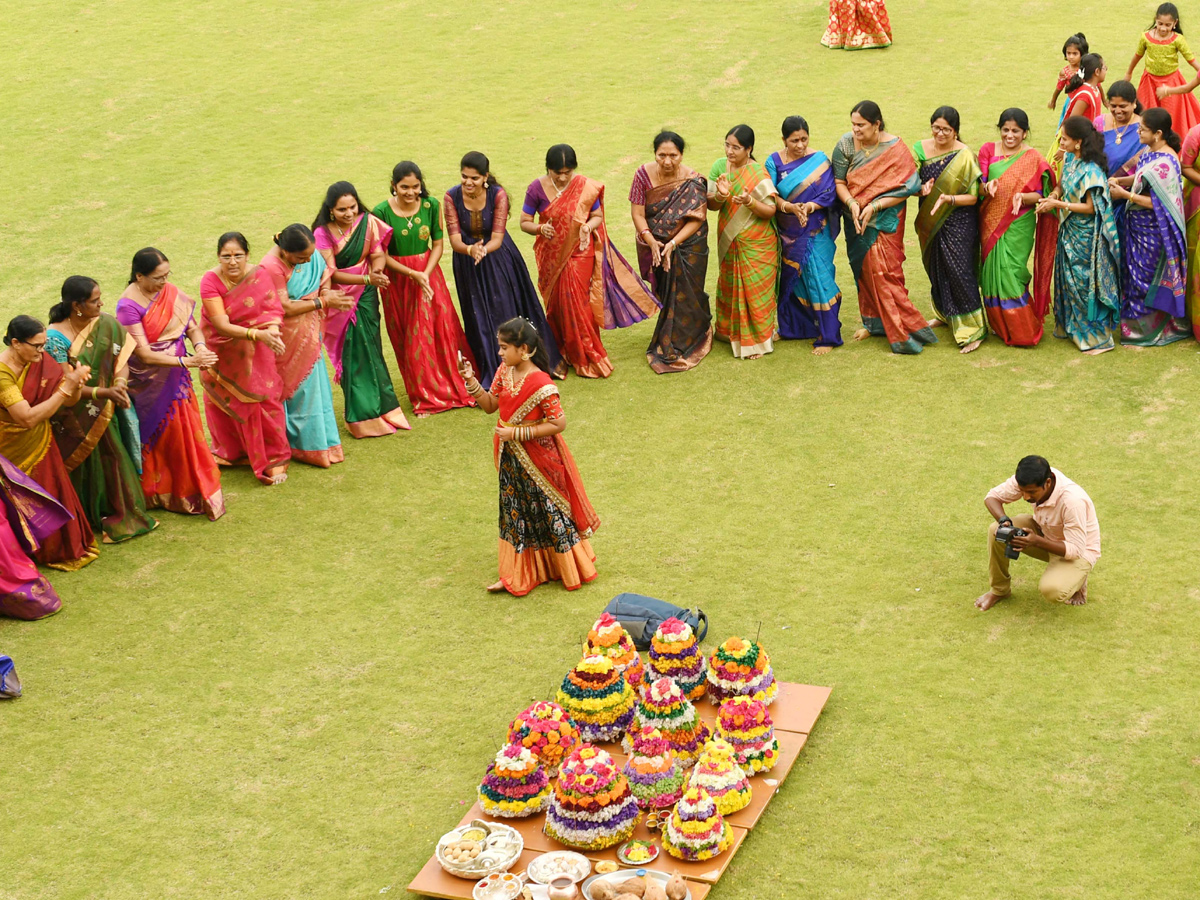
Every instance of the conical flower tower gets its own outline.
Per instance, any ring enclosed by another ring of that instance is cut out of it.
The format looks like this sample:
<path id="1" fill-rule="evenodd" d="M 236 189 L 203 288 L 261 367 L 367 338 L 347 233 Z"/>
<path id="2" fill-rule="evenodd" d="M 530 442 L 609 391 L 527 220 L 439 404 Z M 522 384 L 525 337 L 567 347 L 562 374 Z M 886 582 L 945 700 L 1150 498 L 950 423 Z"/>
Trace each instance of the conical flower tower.
<path id="1" fill-rule="evenodd" d="M 590 743 L 618 742 L 625 733 L 633 719 L 635 699 L 634 693 L 610 659 L 604 656 L 591 655 L 583 658 L 580 663 L 565 676 L 556 698 L 558 702 L 578 727 L 582 741 Z"/>
<path id="2" fill-rule="evenodd" d="M 552 794 L 547 773 L 535 755 L 530 749 L 517 744 L 508 744 L 498 752 L 494 761 L 490 764 L 478 791 L 481 807 L 488 815 L 505 818 L 522 818 L 544 810 L 548 805 Z"/>
<path id="3" fill-rule="evenodd" d="M 733 746 L 735 760 L 750 775 L 767 772 L 779 761 L 778 742 L 774 735 L 773 723 L 766 706 L 762 701 L 748 697 L 734 697 L 722 703 L 718 713 L 716 734 Z"/>
<path id="4" fill-rule="evenodd" d="M 668 808 L 676 803 L 681 797 L 686 774 L 678 765 L 667 741 L 656 728 L 643 728 L 631 732 L 632 751 L 623 771 L 640 806 L 645 810 Z"/>
<path id="5" fill-rule="evenodd" d="M 746 774 L 736 760 L 733 746 L 720 737 L 715 737 L 706 744 L 696 765 L 691 771 L 688 781 L 688 787 L 703 787 L 713 799 L 721 815 L 726 816 L 745 808 L 751 801 L 752 789 Z"/>
<path id="6" fill-rule="evenodd" d="M 581 850 L 599 850 L 621 844 L 632 836 L 641 815 L 638 803 L 627 781 L 610 754 L 600 749 L 586 745 L 570 755 L 562 766 L 548 810 L 543 830 L 547 836 L 569 847 Z"/>
<path id="7" fill-rule="evenodd" d="M 531 750 L 541 762 L 550 778 L 556 777 L 562 760 L 582 743 L 577 727 L 565 710 L 559 704 L 548 701 L 537 701 L 521 712 L 510 725 L 507 738 L 510 743 L 516 743 Z"/>
<path id="8" fill-rule="evenodd" d="M 651 727 L 660 730 L 682 768 L 689 768 L 693 765 L 709 735 L 708 726 L 699 718 L 693 705 L 682 693 L 678 685 L 671 678 L 661 678 L 642 685 L 631 728 L 636 729 Z M 632 741 L 627 734 L 622 744 L 627 754 L 632 750 Z"/>
<path id="9" fill-rule="evenodd" d="M 697 700 L 703 697 L 707 688 L 706 674 L 707 664 L 705 656 L 701 652 L 692 626 L 672 616 L 664 621 L 655 632 L 650 646 L 648 667 L 651 679 L 658 677 L 669 677 L 676 681 L 684 695 L 690 700 Z"/>
<path id="10" fill-rule="evenodd" d="M 584 647 L 584 655 L 600 655 L 608 657 L 630 685 L 636 689 L 642 682 L 644 675 L 644 666 L 631 637 L 618 620 L 608 613 L 603 613 L 589 632 Z"/>
<path id="11" fill-rule="evenodd" d="M 778 690 L 768 656 L 759 644 L 735 636 L 723 643 L 710 657 L 707 674 L 709 699 L 716 705 L 731 697 L 746 696 L 761 700 L 769 706 L 774 700 Z"/>
<path id="12" fill-rule="evenodd" d="M 725 822 L 713 799 L 703 787 L 689 787 L 666 822 L 662 832 L 662 846 L 671 856 L 688 861 L 701 861 L 711 859 L 732 846 L 733 838 L 730 826 Z"/>

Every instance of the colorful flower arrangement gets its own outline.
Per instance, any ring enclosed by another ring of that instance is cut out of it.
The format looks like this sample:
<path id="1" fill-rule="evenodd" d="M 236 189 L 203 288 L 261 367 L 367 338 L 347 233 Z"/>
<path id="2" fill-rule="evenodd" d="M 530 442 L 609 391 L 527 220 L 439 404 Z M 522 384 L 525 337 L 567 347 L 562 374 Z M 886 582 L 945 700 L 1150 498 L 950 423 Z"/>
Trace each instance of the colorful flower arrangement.
<path id="1" fill-rule="evenodd" d="M 700 861 L 713 858 L 733 845 L 732 829 L 724 820 L 713 799 L 703 787 L 689 787 L 666 822 L 662 834 L 662 846 L 668 853 L 677 858 L 690 861 Z"/>
<path id="2" fill-rule="evenodd" d="M 638 803 L 625 776 L 621 773 L 611 755 L 600 749 L 586 745 L 572 753 L 563 764 L 547 813 L 543 831 L 547 836 L 569 847 L 581 850 L 599 850 L 618 845 L 632 836 L 641 815 Z"/>
<path id="3" fill-rule="evenodd" d="M 557 775 L 561 761 L 581 744 L 579 731 L 565 710 L 557 703 L 546 701 L 538 701 L 519 713 L 510 725 L 507 738 L 510 743 L 516 743 L 531 750 L 538 758 L 551 778 Z"/>
<path id="4" fill-rule="evenodd" d="M 648 727 L 629 732 L 632 742 L 631 754 L 623 770 L 631 789 L 642 809 L 661 809 L 674 805 L 682 795 L 686 773 L 678 766 L 667 740 L 658 729 Z"/>
<path id="5" fill-rule="evenodd" d="M 660 731 L 682 767 L 686 769 L 693 765 L 709 735 L 708 726 L 699 718 L 693 705 L 682 693 L 679 686 L 672 679 L 664 677 L 642 686 L 631 729 L 651 727 Z M 627 754 L 633 749 L 631 739 L 627 734 L 622 744 Z"/>
<path id="6" fill-rule="evenodd" d="M 489 767 L 478 791 L 481 807 L 488 815 L 506 818 L 522 818 L 541 811 L 548 806 L 552 794 L 547 773 L 533 752 L 520 744 L 510 743 L 500 750 Z"/>
<path id="7" fill-rule="evenodd" d="M 762 701 L 768 705 L 774 701 L 778 690 L 768 656 L 758 643 L 744 640 L 735 635 L 719 646 L 710 659 L 707 676 L 709 697 L 716 706 L 733 696 L 748 696 Z"/>
<path id="8" fill-rule="evenodd" d="M 600 743 L 616 741 L 624 734 L 633 718 L 635 698 L 634 693 L 612 661 L 606 656 L 588 655 L 565 676 L 556 698 L 559 703 L 577 725 L 582 741 Z"/>
<path id="9" fill-rule="evenodd" d="M 748 775 L 769 771 L 779 760 L 778 742 L 774 735 L 773 724 L 765 703 L 761 700 L 743 696 L 731 698 L 722 703 L 719 710 L 716 731 L 717 735 L 732 745 L 735 759 Z"/>
<path id="10" fill-rule="evenodd" d="M 655 632 L 650 646 L 648 667 L 653 676 L 673 678 L 689 701 L 704 697 L 706 689 L 706 659 L 700 651 L 692 626 L 672 616 L 664 621 Z"/>
<path id="11" fill-rule="evenodd" d="M 644 674 L 644 666 L 631 637 L 618 620 L 608 613 L 603 613 L 589 632 L 584 647 L 584 655 L 600 655 L 608 657 L 625 678 L 626 682 L 635 688 L 642 682 Z"/>
<path id="12" fill-rule="evenodd" d="M 706 744 L 700 757 L 688 780 L 688 787 L 703 787 L 713 799 L 721 816 L 727 816 L 748 806 L 752 797 L 752 789 L 746 774 L 737 762 L 733 746 L 721 737 L 715 737 Z"/>

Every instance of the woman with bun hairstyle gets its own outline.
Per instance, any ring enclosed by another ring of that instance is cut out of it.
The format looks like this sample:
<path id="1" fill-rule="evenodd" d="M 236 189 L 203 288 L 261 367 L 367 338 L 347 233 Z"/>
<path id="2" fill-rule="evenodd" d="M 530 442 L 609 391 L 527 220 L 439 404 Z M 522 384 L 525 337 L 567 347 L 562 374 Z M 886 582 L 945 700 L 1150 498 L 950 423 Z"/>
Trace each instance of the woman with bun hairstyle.
<path id="1" fill-rule="evenodd" d="M 50 308 L 46 350 L 61 366 L 79 362 L 91 370 L 77 403 L 63 406 L 53 418 L 54 437 L 91 526 L 107 544 L 121 542 L 152 531 L 159 523 L 148 513 L 138 471 L 140 460 L 139 428 L 128 389 L 130 364 L 137 342 L 110 314 L 102 312 L 101 288 L 93 278 L 77 275 L 66 278 L 61 289 L 61 302 Z"/>
<path id="2" fill-rule="evenodd" d="M 1072 339 L 1081 351 L 1094 355 L 1113 349 L 1120 304 L 1119 270 L 1120 266 L 1119 238 L 1108 189 L 1103 139 L 1088 118 L 1073 116 L 1064 121 L 1061 145 L 1066 153 L 1062 181 L 1049 196 L 1037 202 L 1038 215 L 1056 213 L 1060 221 L 1055 262 L 1054 297 L 1055 337 Z"/>
<path id="3" fill-rule="evenodd" d="M 129 284 L 117 303 L 116 318 L 137 341 L 129 363 L 130 391 L 138 418 L 141 441 L 142 485 L 148 506 L 185 514 L 204 515 L 214 521 L 225 512 L 219 472 L 204 434 L 190 369 L 211 367 L 218 362 L 216 354 L 207 347 L 201 327 L 194 320 L 195 302 L 170 282 L 171 262 L 156 248 L 146 247 L 133 256 Z M 193 343 L 193 354 L 188 355 L 185 341 Z"/>
<path id="4" fill-rule="evenodd" d="M 496 336 L 499 325 L 518 317 L 531 322 L 541 339 L 554 377 L 565 377 L 566 366 L 561 358 L 524 260 L 507 230 L 510 198 L 492 172 L 488 158 L 480 152 L 472 151 L 463 156 L 460 163 L 460 183 L 446 192 L 443 204 L 449 241 L 453 252 L 452 266 L 467 340 L 485 383 L 490 384 L 499 364 L 499 349 Z"/>
<path id="5" fill-rule="evenodd" d="M 66 571 L 78 570 L 98 557 L 98 546 L 85 512 L 66 469 L 58 446 L 54 439 L 50 420 L 62 407 L 77 404 L 90 373 L 86 365 L 63 367 L 45 351 L 46 331 L 41 322 L 27 315 L 19 315 L 9 322 L 0 356 L 0 453 L 63 507 L 73 518 L 63 523 L 60 519 L 55 530 L 42 536 L 34 557 L 39 564 Z"/>
<path id="6" fill-rule="evenodd" d="M 439 264 L 443 254 L 443 231 L 440 199 L 430 196 L 420 168 L 412 161 L 402 161 L 392 169 L 389 198 L 376 205 L 372 213 L 392 229 L 384 266 L 391 283 L 381 292 L 384 320 L 407 394 L 418 419 L 451 409 L 474 406 L 457 375 L 458 354 L 471 354 Z"/>
<path id="7" fill-rule="evenodd" d="M 202 306 L 201 325 L 209 347 L 217 354 L 218 362 L 200 373 L 206 397 L 205 411 L 215 457 L 222 466 L 249 465 L 259 481 L 268 486 L 284 483 L 290 458 L 281 382 L 275 360 L 284 352 L 282 297 L 286 297 L 286 281 L 268 268 L 248 264 L 249 244 L 240 232 L 226 232 L 217 241 L 219 265 L 202 276 L 200 287 Z"/>
<path id="8" fill-rule="evenodd" d="M 322 357 L 324 319 L 326 312 L 348 312 L 356 307 L 355 300 L 343 291 L 331 287 L 331 273 L 322 254 L 316 251 L 314 234 L 305 224 L 293 223 L 274 236 L 273 245 L 259 265 L 271 273 L 277 285 L 285 285 L 279 293 L 284 316 L 281 332 L 285 350 L 274 360 L 281 382 L 281 397 L 285 413 L 287 438 L 292 460 L 321 468 L 327 468 L 344 460 L 344 453 L 333 407 L 332 387 Z"/>
<path id="9" fill-rule="evenodd" d="M 567 590 L 574 590 L 596 578 L 595 557 L 588 539 L 601 524 L 588 499 L 577 467 L 562 435 L 567 425 L 557 389 L 550 377 L 550 363 L 539 332 L 527 319 L 517 318 L 501 324 L 497 333 L 500 364 L 489 391 L 475 378 L 473 368 L 465 358 L 458 363 L 465 386 L 481 409 L 488 414 L 500 412 L 494 435 L 495 462 L 499 473 L 500 528 L 499 543 L 499 580 L 486 588 L 491 591 L 523 596 L 540 584 L 559 580 Z"/>
<path id="10" fill-rule="evenodd" d="M 1146 110 L 1139 128 L 1139 139 L 1146 148 L 1133 176 L 1109 178 L 1111 196 L 1128 201 L 1121 229 L 1122 264 L 1121 343 L 1133 346 L 1159 346 L 1192 337 L 1185 306 L 1187 245 L 1182 176 L 1178 155 L 1183 142 L 1172 129 L 1170 112 L 1158 107 Z"/>

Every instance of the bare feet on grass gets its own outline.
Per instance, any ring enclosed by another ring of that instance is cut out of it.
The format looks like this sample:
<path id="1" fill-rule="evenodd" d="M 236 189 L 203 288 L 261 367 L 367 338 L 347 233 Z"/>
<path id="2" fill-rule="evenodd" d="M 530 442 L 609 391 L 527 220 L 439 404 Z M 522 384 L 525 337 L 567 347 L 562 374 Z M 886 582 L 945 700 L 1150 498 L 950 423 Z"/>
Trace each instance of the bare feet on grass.
<path id="1" fill-rule="evenodd" d="M 855 331 L 853 335 L 853 340 L 860 341 L 870 337 L 870 331 L 865 328 L 860 328 Z"/>
<path id="2" fill-rule="evenodd" d="M 1087 583 L 1086 579 L 1078 591 L 1065 601 L 1066 604 L 1074 606 L 1081 606 L 1087 603 Z"/>
<path id="3" fill-rule="evenodd" d="M 832 351 L 833 347 L 828 345 L 824 345 L 820 346 L 814 346 L 811 354 L 818 356 L 823 356 Z"/>
<path id="4" fill-rule="evenodd" d="M 926 321 L 929 328 L 945 327 L 947 323 L 939 319 L 930 319 Z"/>
<path id="5" fill-rule="evenodd" d="M 506 588 L 503 581 L 498 581 L 486 587 L 486 590 L 490 593 L 502 593 L 506 591 Z"/>
<path id="6" fill-rule="evenodd" d="M 982 344 L 982 340 L 975 340 L 962 347 L 960 350 L 960 354 L 965 354 L 970 353 L 979 348 Z"/>
<path id="7" fill-rule="evenodd" d="M 1004 598 L 989 591 L 977 598 L 975 602 L 975 606 L 982 611 L 986 611 L 990 609 L 997 603 Z"/>

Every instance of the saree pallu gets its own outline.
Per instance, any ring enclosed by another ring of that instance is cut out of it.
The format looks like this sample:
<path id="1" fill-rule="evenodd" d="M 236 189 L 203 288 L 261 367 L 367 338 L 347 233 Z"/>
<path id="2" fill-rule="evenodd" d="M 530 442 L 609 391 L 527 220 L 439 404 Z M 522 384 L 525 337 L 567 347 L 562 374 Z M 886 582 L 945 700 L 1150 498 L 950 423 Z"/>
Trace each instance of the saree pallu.
<path id="1" fill-rule="evenodd" d="M 0 415 L 0 452 L 62 506 L 71 518 L 40 536 L 40 544 L 33 557 L 40 564 L 65 571 L 72 571 L 82 568 L 98 557 L 98 547 L 94 534 L 66 469 L 58 446 L 53 438 L 51 422 L 45 421 L 30 428 L 21 427 L 13 421 L 6 409 L 23 399 L 33 407 L 51 398 L 63 378 L 63 368 L 49 354 L 43 353 L 36 361 L 25 367 L 19 375 L 14 375 L 6 366 L 0 365 L 0 405 L 5 409 Z"/>
<path id="2" fill-rule="evenodd" d="M 290 456 L 282 397 L 283 385 L 274 353 L 264 342 L 221 336 L 202 309 L 201 326 L 209 348 L 218 355 L 217 364 L 199 373 L 206 394 L 205 413 L 212 439 L 212 450 L 219 464 L 234 465 L 249 464 L 260 483 L 271 484 L 274 476 L 286 471 Z M 280 294 L 286 295 L 286 280 L 281 272 L 260 265 L 251 269 L 238 284 L 226 290 L 215 273 L 208 273 L 202 286 L 202 296 L 210 290 L 222 303 L 231 325 L 264 330 L 271 326 L 282 326 L 283 314 Z"/>
<path id="3" fill-rule="evenodd" d="M 1157 95 L 1158 87 L 1176 87 L 1185 85 L 1187 80 L 1178 68 L 1174 72 L 1164 76 L 1155 75 L 1145 70 L 1139 82 L 1137 92 L 1138 100 L 1145 109 L 1162 107 L 1170 113 L 1172 120 L 1172 130 L 1181 135 L 1185 135 L 1200 122 L 1200 103 L 1192 93 L 1170 95 L 1160 99 Z"/>
<path id="4" fill-rule="evenodd" d="M 735 206 L 731 200 L 734 194 L 748 194 L 761 202 L 770 202 L 777 191 L 764 166 L 751 160 L 730 179 L 731 195 L 721 206 L 718 216 L 718 244 L 719 270 L 716 305 L 715 338 L 730 344 L 734 357 L 760 356 L 773 352 L 773 340 L 776 328 L 777 284 L 779 261 L 779 243 L 772 217 L 760 218 L 746 206 Z M 713 167 L 708 187 L 710 196 L 715 196 L 715 183 L 720 174 L 728 175 L 726 158 L 721 158 Z"/>
<path id="5" fill-rule="evenodd" d="M 546 318 L 562 355 L 580 377 L 608 377 L 614 370 L 601 340 L 599 328 L 603 321 L 603 275 L 597 280 L 596 240 L 590 238 L 585 249 L 579 249 L 580 229 L 590 216 L 591 208 L 603 197 L 603 186 L 578 174 L 540 215 L 540 224 L 551 223 L 555 233 L 553 239 L 547 239 L 539 232 L 533 244 L 538 271 L 538 286 L 546 305 Z M 599 287 L 600 315 L 593 306 L 593 281 Z"/>
<path id="6" fill-rule="evenodd" d="M 1064 106 L 1059 125 L 1049 153 L 1048 158 L 1057 180 L 1061 180 L 1063 168 L 1063 161 L 1057 160 L 1063 135 L 1063 125 L 1068 117 L 1079 115 L 1091 120 L 1102 113 L 1104 108 L 1101 91 L 1098 87 L 1085 83 L 1069 95 L 1069 99 Z"/>
<path id="7" fill-rule="evenodd" d="M 922 251 L 922 260 L 931 284 L 931 298 L 936 317 L 950 327 L 955 341 L 960 347 L 985 339 L 987 328 L 977 275 L 980 243 L 978 211 L 975 206 L 954 207 L 944 203 L 935 215 L 931 211 L 941 195 L 978 195 L 980 170 L 971 152 L 961 149 L 933 159 L 923 160 L 923 145 L 917 144 L 917 151 L 921 158 L 918 176 L 922 184 L 934 180 L 933 189 L 927 196 L 921 198 L 914 224 Z"/>
<path id="8" fill-rule="evenodd" d="M 340 284 L 339 288 L 357 300 L 356 308 L 349 310 L 327 310 L 324 320 L 324 342 L 335 371 L 335 379 L 342 387 L 345 403 L 345 421 L 353 437 L 362 438 L 390 435 L 410 427 L 399 405 L 390 376 L 383 358 L 379 292 L 374 285 Z M 339 239 L 334 237 L 326 225 L 316 230 L 317 246 L 339 272 L 363 277 L 370 271 L 370 254 L 387 248 L 391 233 L 391 228 L 371 214 L 361 214 L 354 227 Z"/>
<path id="9" fill-rule="evenodd" d="M 141 480 L 148 507 L 188 514 L 202 514 L 214 521 L 225 513 L 219 471 L 203 432 L 199 407 L 189 371 L 183 367 L 146 365 L 134 353 L 129 362 L 131 394 L 139 423 L 143 466 Z M 152 351 L 178 357 L 186 356 L 185 337 L 194 309 L 194 302 L 168 282 L 147 308 L 124 296 L 117 303 L 116 318 L 126 328 L 140 324 Z"/>
<path id="10" fill-rule="evenodd" d="M 30 557 L 37 552 L 40 541 L 59 530 L 71 520 L 71 513 L 55 498 L 5 457 L 0 456 L 0 505 L 3 513 L 0 517 L 0 615 L 23 620 L 36 620 L 53 614 L 61 608 L 61 600 L 51 585 L 39 572 Z"/>
<path id="11" fill-rule="evenodd" d="M 886 336 L 893 354 L 919 354 L 926 344 L 937 343 L 937 338 L 909 299 L 903 272 L 905 257 L 903 238 L 906 207 L 902 204 L 878 212 L 861 235 L 857 233 L 849 210 L 844 208 L 847 254 L 857 283 L 860 312 L 864 328 L 873 336 Z M 836 147 L 834 157 L 835 176 L 844 171 L 847 189 L 862 208 L 876 198 L 906 198 L 919 192 L 920 186 L 914 161 L 908 149 L 897 138 L 874 159 L 854 149 L 852 135 L 846 134 Z"/>
<path id="12" fill-rule="evenodd" d="M 501 441 L 494 436 L 494 458 L 499 477 L 499 576 L 506 589 L 515 596 L 524 596 L 540 584 L 556 579 L 568 590 L 574 590 L 596 578 L 595 557 L 588 539 L 601 524 L 585 493 L 582 480 L 564 439 L 560 435 L 528 441 Z M 514 395 L 504 383 L 505 368 L 502 364 L 494 379 L 492 389 L 499 402 L 500 426 L 534 425 L 562 415 L 558 391 L 547 374 L 539 370 L 529 373 Z"/>
<path id="13" fill-rule="evenodd" d="M 453 306 L 453 302 L 440 267 L 436 267 L 428 274 L 433 297 L 426 301 L 418 284 L 400 273 L 389 271 L 390 284 L 385 294 L 383 308 L 388 334 L 396 356 L 405 389 L 417 415 L 429 415 L 453 409 L 476 406 L 456 368 L 459 353 L 475 367 L 475 360 Z M 425 270 L 431 251 L 417 255 L 392 257 L 405 266 L 418 271 Z"/>
<path id="14" fill-rule="evenodd" d="M 120 412 L 112 400 L 100 402 L 88 397 L 88 387 L 111 388 L 118 372 L 125 368 L 132 357 L 136 342 L 112 316 L 102 314 L 88 323 L 71 342 L 61 331 L 47 329 L 47 350 L 60 365 L 71 358 L 91 367 L 91 374 L 79 403 L 61 407 L 52 420 L 55 438 L 89 523 L 105 543 L 116 543 L 147 533 L 157 527 L 157 522 L 148 512 L 133 454 L 140 453 L 135 437 L 121 430 Z"/>
<path id="15" fill-rule="evenodd" d="M 829 0 L 829 19 L 827 28 L 821 40 L 822 45 L 832 49 L 856 50 L 889 47 L 892 41 L 889 17 L 884 0 Z"/>
<path id="16" fill-rule="evenodd" d="M 448 222 L 450 207 L 454 209 L 459 225 L 461 240 L 468 246 L 490 240 L 494 232 L 505 231 L 500 248 L 477 264 L 466 254 L 453 253 L 452 266 L 466 338 L 479 368 L 478 375 L 481 384 L 489 384 L 499 366 L 497 328 L 514 317 L 523 317 L 532 323 L 546 349 L 552 372 L 560 367 L 561 356 L 524 260 L 502 222 L 495 223 L 497 194 L 504 189 L 496 185 L 487 187 L 483 209 L 474 211 L 466 209 L 460 184 L 447 191 L 445 205 Z"/>
<path id="17" fill-rule="evenodd" d="M 1108 162 L 1108 177 L 1124 177 L 1134 174 L 1145 147 L 1138 139 L 1138 129 L 1136 124 L 1131 123 L 1121 128 L 1114 126 L 1109 128 L 1103 114 L 1094 119 L 1093 124 L 1104 136 L 1106 158 Z M 1114 217 L 1119 229 L 1121 228 L 1126 204 L 1125 200 L 1112 199 Z"/>
<path id="18" fill-rule="evenodd" d="M 1037 216 L 1033 206 L 1026 206 L 1017 217 L 1012 214 L 1013 199 L 1020 193 L 1048 194 L 1056 186 L 1053 171 L 1047 161 L 1034 149 L 1026 148 L 1021 154 L 1006 158 L 995 157 L 995 144 L 989 143 L 980 148 L 979 161 L 983 180 L 998 184 L 995 198 L 982 191 L 979 203 L 981 246 L 980 289 L 990 329 L 1009 346 L 1035 346 L 1042 339 L 1044 318 L 1050 307 L 1058 224 L 1055 216 Z M 1031 253 L 1034 262 L 1032 278 L 1029 267 Z"/>
<path id="19" fill-rule="evenodd" d="M 286 418 L 287 438 L 293 460 L 322 468 L 344 461 L 344 453 L 334 413 L 332 390 L 326 368 L 322 363 L 323 313 L 320 309 L 284 318 L 282 330 L 286 351 L 275 360 L 283 385 L 282 396 Z M 321 253 L 314 253 L 310 260 L 292 269 L 286 283 L 289 298 L 294 301 L 315 299 L 327 284 L 329 270 Z M 282 260 L 269 255 L 261 265 L 278 265 L 280 273 L 286 272 Z"/>
<path id="20" fill-rule="evenodd" d="M 1186 317 L 1186 227 L 1181 168 L 1175 156 L 1168 152 L 1148 152 L 1142 155 L 1131 190 L 1135 194 L 1149 194 L 1152 204 L 1150 210 L 1129 202 L 1120 233 L 1123 262 L 1121 318 L 1122 343 L 1138 346 L 1160 346 L 1191 337 L 1190 323 Z"/>
<path id="21" fill-rule="evenodd" d="M 836 201 L 836 185 L 829 157 L 818 151 L 791 163 L 784 163 L 778 153 L 773 153 L 765 164 L 778 191 L 788 202 L 799 204 L 814 202 L 820 207 L 809 216 L 802 227 L 796 215 L 777 212 L 775 221 L 780 243 L 780 260 L 777 313 L 778 317 L 778 333 L 781 339 L 814 341 L 814 346 L 841 347 L 840 318 L 841 292 L 837 285 L 834 259 L 838 220 L 828 212 Z"/>
<path id="22" fill-rule="evenodd" d="M 1193 336 L 1200 341 L 1200 266 L 1197 259 L 1197 248 L 1200 244 L 1200 190 L 1186 178 L 1184 184 L 1186 234 L 1188 253 L 1186 269 L 1187 275 L 1186 302 L 1187 317 L 1191 324 Z M 1180 156 L 1181 166 L 1195 168 L 1200 154 L 1200 124 L 1187 133 Z"/>
<path id="23" fill-rule="evenodd" d="M 1112 349 L 1114 345 L 1113 332 L 1117 325 L 1120 301 L 1119 268 L 1120 253 L 1119 236 L 1113 217 L 1107 186 L 1107 176 L 1096 163 L 1079 161 L 1073 155 L 1066 158 L 1063 172 L 1062 198 L 1069 203 L 1083 203 L 1089 195 L 1093 198 L 1094 212 L 1091 216 L 1067 212 L 1061 217 L 1056 254 L 1054 287 L 1055 337 L 1072 339 L 1081 351 Z"/>
<path id="24" fill-rule="evenodd" d="M 701 221 L 700 228 L 673 251 L 669 270 L 653 265 L 651 250 L 638 238 L 637 249 L 642 277 L 650 284 L 661 306 L 652 340 L 647 350 L 647 359 L 651 369 L 658 374 L 685 371 L 695 367 L 710 352 L 713 336 L 709 296 L 704 290 L 708 261 L 707 189 L 704 180 L 698 176 L 688 178 L 652 187 L 646 195 L 645 212 L 647 225 L 656 241 L 666 244 L 689 218 Z"/>

